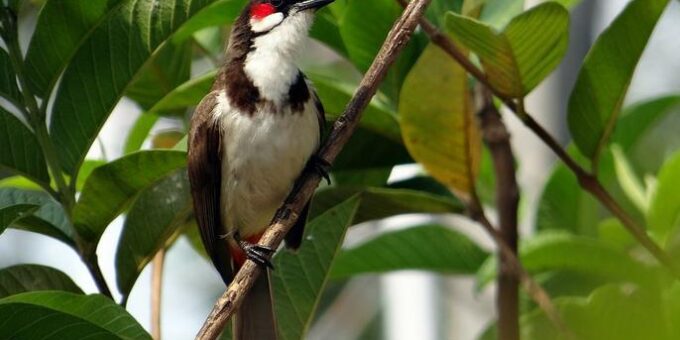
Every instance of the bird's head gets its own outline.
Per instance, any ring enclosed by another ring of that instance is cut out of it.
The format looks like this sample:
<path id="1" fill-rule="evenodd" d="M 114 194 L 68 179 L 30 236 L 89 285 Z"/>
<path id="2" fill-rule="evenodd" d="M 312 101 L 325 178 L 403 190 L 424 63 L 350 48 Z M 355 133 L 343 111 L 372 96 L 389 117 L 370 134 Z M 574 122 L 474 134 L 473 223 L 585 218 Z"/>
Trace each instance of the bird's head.
<path id="1" fill-rule="evenodd" d="M 255 33 L 265 33 L 271 30 L 287 21 L 295 21 L 296 17 L 303 16 L 309 16 L 315 11 L 333 2 L 335 0 L 252 0 L 249 7 L 249 21 L 251 30 Z"/>

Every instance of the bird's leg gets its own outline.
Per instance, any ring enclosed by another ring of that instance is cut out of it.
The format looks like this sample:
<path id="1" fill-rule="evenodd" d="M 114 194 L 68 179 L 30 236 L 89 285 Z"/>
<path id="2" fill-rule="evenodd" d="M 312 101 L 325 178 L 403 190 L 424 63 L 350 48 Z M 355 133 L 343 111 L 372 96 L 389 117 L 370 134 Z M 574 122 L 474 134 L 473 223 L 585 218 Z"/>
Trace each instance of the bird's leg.
<path id="1" fill-rule="evenodd" d="M 251 243 L 241 239 L 240 233 L 236 231 L 233 236 L 238 245 L 243 251 L 246 254 L 247 258 L 253 261 L 261 267 L 267 267 L 273 270 L 273 266 L 269 258 L 275 251 L 274 249 L 256 244 Z"/>
<path id="2" fill-rule="evenodd" d="M 331 164 L 316 154 L 313 154 L 310 158 L 307 164 L 308 169 L 317 173 L 318 173 L 330 186 L 331 182 L 329 174 L 331 169 Z"/>

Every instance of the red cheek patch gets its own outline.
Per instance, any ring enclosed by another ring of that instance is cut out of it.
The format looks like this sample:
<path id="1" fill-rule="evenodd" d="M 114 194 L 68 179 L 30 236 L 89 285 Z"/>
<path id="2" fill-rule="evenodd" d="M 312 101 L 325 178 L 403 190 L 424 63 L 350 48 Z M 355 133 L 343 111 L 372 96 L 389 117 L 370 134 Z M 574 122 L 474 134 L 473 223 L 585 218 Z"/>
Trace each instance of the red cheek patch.
<path id="1" fill-rule="evenodd" d="M 258 19 L 262 19 L 276 12 L 276 10 L 274 6 L 268 3 L 261 3 L 252 6 L 250 12 L 251 18 Z"/>

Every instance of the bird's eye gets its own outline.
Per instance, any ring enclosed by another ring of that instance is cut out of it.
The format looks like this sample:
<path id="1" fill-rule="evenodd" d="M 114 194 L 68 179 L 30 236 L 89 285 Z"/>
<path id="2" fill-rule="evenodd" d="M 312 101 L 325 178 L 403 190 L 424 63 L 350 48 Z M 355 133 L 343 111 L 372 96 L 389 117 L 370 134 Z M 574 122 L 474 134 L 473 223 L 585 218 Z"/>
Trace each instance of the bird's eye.
<path id="1" fill-rule="evenodd" d="M 250 12 L 252 18 L 257 19 L 262 19 L 276 12 L 276 10 L 275 6 L 270 3 L 261 3 L 252 6 Z"/>
<path id="2" fill-rule="evenodd" d="M 283 0 L 271 0 L 270 3 L 274 6 L 278 8 L 278 7 L 282 6 L 283 2 Z"/>

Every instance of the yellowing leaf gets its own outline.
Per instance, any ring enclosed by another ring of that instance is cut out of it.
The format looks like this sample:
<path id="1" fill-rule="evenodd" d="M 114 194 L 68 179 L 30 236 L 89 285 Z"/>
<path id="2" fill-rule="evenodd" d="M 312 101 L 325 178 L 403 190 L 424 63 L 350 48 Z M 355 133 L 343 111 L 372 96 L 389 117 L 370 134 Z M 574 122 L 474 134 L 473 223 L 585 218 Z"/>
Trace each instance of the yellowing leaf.
<path id="1" fill-rule="evenodd" d="M 403 87 L 399 106 L 404 142 L 414 159 L 421 163 L 432 176 L 455 192 L 465 201 L 474 189 L 475 178 L 478 172 L 481 146 L 480 135 L 473 114 L 466 73 L 461 67 L 439 48 L 431 44 L 426 49 L 406 79 Z"/>

